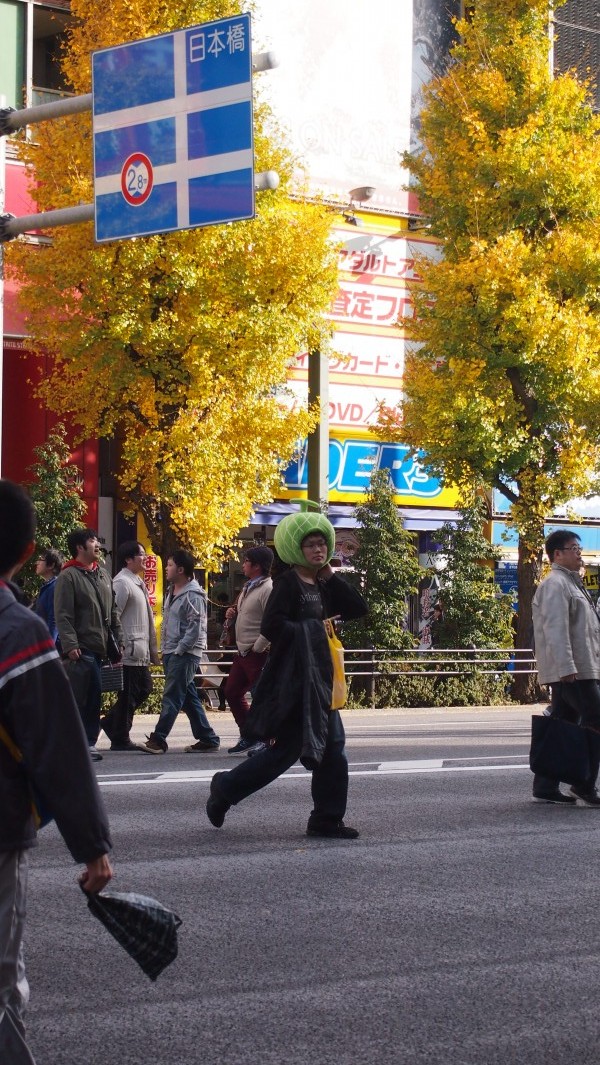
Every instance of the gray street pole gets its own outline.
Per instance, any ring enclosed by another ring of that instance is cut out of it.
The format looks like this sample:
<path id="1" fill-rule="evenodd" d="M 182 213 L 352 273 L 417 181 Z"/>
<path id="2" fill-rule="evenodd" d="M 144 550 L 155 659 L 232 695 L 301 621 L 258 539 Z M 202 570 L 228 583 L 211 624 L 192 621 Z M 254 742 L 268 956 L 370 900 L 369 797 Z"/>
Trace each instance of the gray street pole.
<path id="1" fill-rule="evenodd" d="M 329 373 L 328 356 L 318 350 L 309 352 L 308 369 L 308 396 L 309 406 L 317 402 L 320 407 L 320 417 L 316 427 L 308 436 L 307 449 L 308 475 L 308 498 L 321 504 L 322 509 L 327 510 L 329 490 Z"/>

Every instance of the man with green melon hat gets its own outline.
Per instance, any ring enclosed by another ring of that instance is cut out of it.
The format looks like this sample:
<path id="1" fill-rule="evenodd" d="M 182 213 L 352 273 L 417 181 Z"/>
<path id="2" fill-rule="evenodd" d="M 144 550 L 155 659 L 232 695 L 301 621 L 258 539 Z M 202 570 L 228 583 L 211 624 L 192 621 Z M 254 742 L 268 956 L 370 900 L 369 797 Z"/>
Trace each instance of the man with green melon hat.
<path id="1" fill-rule="evenodd" d="M 222 827 L 228 810 L 287 771 L 298 760 L 311 771 L 313 808 L 308 821 L 306 835 L 340 839 L 355 839 L 360 833 L 344 823 L 348 786 L 348 766 L 343 725 L 339 709 L 332 709 L 333 667 L 324 621 L 329 618 L 347 620 L 363 616 L 369 610 L 361 594 L 329 565 L 336 545 L 334 527 L 324 514 L 303 509 L 286 516 L 276 528 L 274 543 L 279 558 L 290 567 L 277 578 L 263 615 L 261 633 L 271 644 L 270 654 L 255 690 L 249 720 L 254 734 L 273 741 L 266 748 L 229 771 L 214 774 L 206 807 L 208 818 L 215 827 Z"/>

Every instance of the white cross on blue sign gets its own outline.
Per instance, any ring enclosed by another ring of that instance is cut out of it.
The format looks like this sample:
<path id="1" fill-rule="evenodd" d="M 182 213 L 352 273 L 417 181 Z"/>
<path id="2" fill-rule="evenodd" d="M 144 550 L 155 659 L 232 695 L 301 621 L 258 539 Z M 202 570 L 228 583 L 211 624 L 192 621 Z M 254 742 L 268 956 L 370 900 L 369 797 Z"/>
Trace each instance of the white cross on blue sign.
<path id="1" fill-rule="evenodd" d="M 93 113 L 96 240 L 100 242 L 252 218 L 254 214 L 254 188 L 251 26 L 248 14 L 229 18 L 93 53 Z"/>

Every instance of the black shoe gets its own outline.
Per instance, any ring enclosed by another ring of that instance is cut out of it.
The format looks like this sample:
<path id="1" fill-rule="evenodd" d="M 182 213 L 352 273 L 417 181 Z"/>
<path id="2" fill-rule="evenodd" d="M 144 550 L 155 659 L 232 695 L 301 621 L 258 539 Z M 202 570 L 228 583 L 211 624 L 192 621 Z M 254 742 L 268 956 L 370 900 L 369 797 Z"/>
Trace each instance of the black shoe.
<path id="1" fill-rule="evenodd" d="M 225 772 L 215 773 L 211 781 L 210 788 L 210 794 L 206 804 L 206 812 L 209 820 L 214 827 L 219 828 L 223 825 L 227 811 L 230 809 L 230 803 L 225 800 L 218 788 L 218 779 L 226 774 Z"/>
<path id="2" fill-rule="evenodd" d="M 92 761 L 96 762 L 102 760 L 103 756 L 99 753 L 95 745 L 90 745 L 89 750 L 90 756 Z"/>
<path id="3" fill-rule="evenodd" d="M 110 748 L 110 752 L 138 752 L 142 749 L 141 746 L 129 740 L 124 743 L 112 742 Z"/>
<path id="4" fill-rule="evenodd" d="M 533 794 L 533 801 L 567 806 L 576 805 L 576 800 L 572 796 L 566 795 L 557 790 L 555 792 L 544 794 Z"/>
<path id="5" fill-rule="evenodd" d="M 600 808 L 600 797 L 596 791 L 586 791 L 574 786 L 570 788 L 571 793 L 575 798 L 576 801 L 578 799 L 586 805 L 592 807 Z"/>
<path id="6" fill-rule="evenodd" d="M 247 752 L 252 745 L 251 741 L 247 740 L 243 738 L 239 738 L 241 739 L 233 747 L 228 749 L 228 754 L 241 754 Z"/>
<path id="7" fill-rule="evenodd" d="M 111 734 L 112 730 L 111 726 L 107 724 L 108 720 L 107 717 L 102 717 L 100 720 L 100 726 L 110 741 L 112 738 Z"/>
<path id="8" fill-rule="evenodd" d="M 198 740 L 194 745 L 189 745 L 184 748 L 184 753 L 196 753 L 201 752 L 201 753 L 218 751 L 220 747 L 220 743 L 213 744 Z"/>
<path id="9" fill-rule="evenodd" d="M 321 822 L 309 822 L 305 833 L 309 836 L 315 836 L 327 838 L 346 839 L 355 839 L 359 837 L 359 831 L 352 827 L 345 825 L 343 821 Z"/>

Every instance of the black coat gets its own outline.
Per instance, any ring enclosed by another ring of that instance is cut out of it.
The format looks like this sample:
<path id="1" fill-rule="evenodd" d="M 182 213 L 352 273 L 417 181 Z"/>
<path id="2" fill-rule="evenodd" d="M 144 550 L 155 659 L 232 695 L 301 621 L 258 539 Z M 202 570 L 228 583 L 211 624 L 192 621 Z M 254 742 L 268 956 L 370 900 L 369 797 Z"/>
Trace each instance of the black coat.
<path id="1" fill-rule="evenodd" d="M 319 765 L 323 756 L 327 735 L 328 716 L 331 708 L 333 668 L 323 621 L 313 617 L 303 617 L 302 586 L 295 571 L 291 570 L 284 573 L 276 583 L 267 604 L 260 631 L 271 642 L 271 651 L 254 693 L 251 712 L 248 721 L 248 731 L 265 738 L 276 737 L 292 717 L 302 721 L 302 747 L 300 759 L 305 768 L 312 769 Z M 360 593 L 337 574 L 326 581 L 319 581 L 317 587 L 321 600 L 323 618 L 339 614 L 345 620 L 363 616 L 368 608 Z"/>

